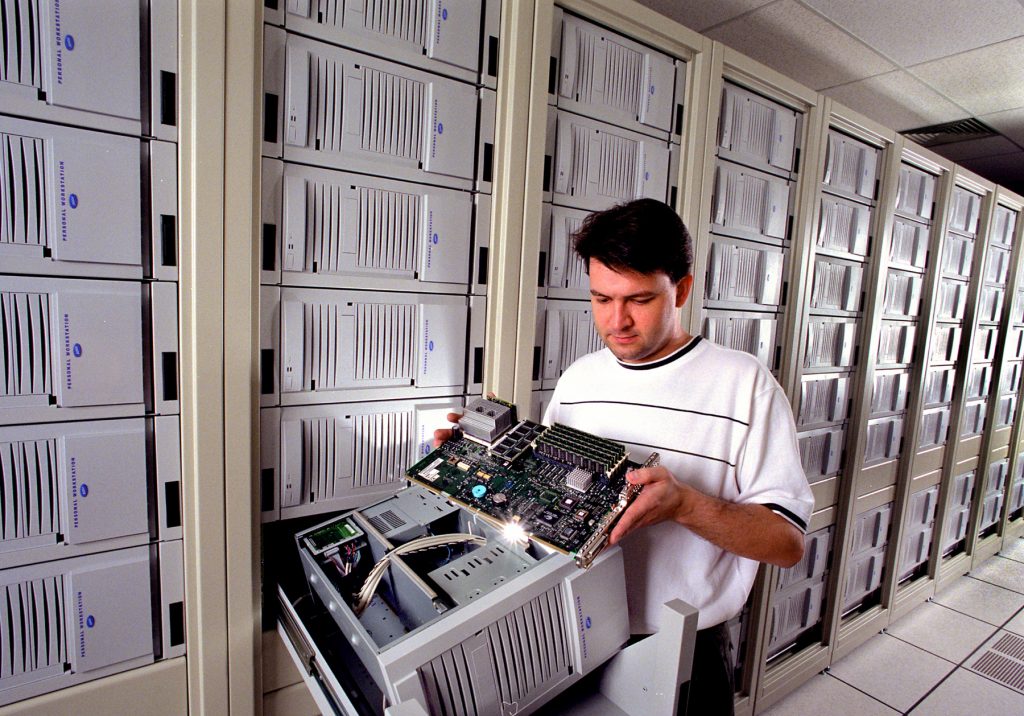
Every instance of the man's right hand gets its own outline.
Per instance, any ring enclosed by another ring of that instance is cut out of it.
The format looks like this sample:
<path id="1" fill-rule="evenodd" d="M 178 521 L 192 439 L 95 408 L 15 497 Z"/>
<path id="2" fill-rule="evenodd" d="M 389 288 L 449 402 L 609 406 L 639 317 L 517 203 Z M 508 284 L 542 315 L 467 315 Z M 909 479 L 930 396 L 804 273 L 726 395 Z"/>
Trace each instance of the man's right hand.
<path id="1" fill-rule="evenodd" d="M 435 449 L 448 440 L 452 438 L 453 432 L 451 428 L 446 428 L 442 429 L 438 429 L 434 431 L 434 444 L 433 446 Z M 452 412 L 447 414 L 447 420 L 451 423 L 457 423 L 462 416 L 461 413 Z"/>

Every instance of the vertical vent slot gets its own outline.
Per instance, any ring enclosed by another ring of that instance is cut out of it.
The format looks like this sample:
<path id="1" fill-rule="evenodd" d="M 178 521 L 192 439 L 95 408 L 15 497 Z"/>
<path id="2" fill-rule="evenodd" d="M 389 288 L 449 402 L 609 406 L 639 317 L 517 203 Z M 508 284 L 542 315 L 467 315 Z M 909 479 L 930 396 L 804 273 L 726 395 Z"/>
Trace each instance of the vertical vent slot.
<path id="1" fill-rule="evenodd" d="M 585 288 L 588 284 L 588 277 L 584 261 L 572 247 L 572 240 L 583 221 L 577 217 L 566 217 L 565 228 L 566 235 L 569 239 L 565 272 L 564 284 L 566 288 Z"/>
<path id="2" fill-rule="evenodd" d="M 558 66 L 558 57 L 551 56 L 549 60 L 548 94 L 555 94 L 557 88 Z"/>
<path id="3" fill-rule="evenodd" d="M 269 143 L 277 143 L 278 137 L 279 95 L 272 93 L 264 93 L 264 117 L 263 140 Z"/>
<path id="4" fill-rule="evenodd" d="M 639 160 L 639 143 L 631 139 L 605 134 L 602 137 L 599 162 L 599 191 L 601 195 L 623 200 L 631 199 L 635 195 Z M 585 181 L 586 173 L 579 175 L 580 181 Z"/>
<path id="5" fill-rule="evenodd" d="M 488 76 L 497 78 L 498 74 L 499 48 L 499 41 L 497 37 L 489 36 L 488 39 L 487 62 L 487 72 Z"/>
<path id="6" fill-rule="evenodd" d="M 166 523 L 168 528 L 176 528 L 182 526 L 181 507 L 180 481 L 165 482 L 165 511 Z"/>
<path id="7" fill-rule="evenodd" d="M 405 380 L 412 381 L 414 374 L 414 355 L 416 351 L 416 307 L 412 305 L 380 304 L 358 304 L 357 309 L 357 332 L 355 344 L 356 363 L 355 380 Z"/>
<path id="8" fill-rule="evenodd" d="M 261 394 L 265 395 L 275 393 L 274 349 L 261 349 L 260 356 Z"/>
<path id="9" fill-rule="evenodd" d="M 541 353 L 541 347 L 535 346 L 533 350 L 532 371 L 532 380 L 536 381 L 540 380 L 542 358 Z"/>
<path id="10" fill-rule="evenodd" d="M 572 126 L 571 139 L 571 164 L 569 182 L 569 195 L 581 195 L 585 193 L 586 182 L 588 175 L 590 138 L 591 132 L 584 127 Z"/>
<path id="11" fill-rule="evenodd" d="M 339 12 L 340 0 L 317 0 L 316 5 L 316 21 L 322 25 L 337 27 L 341 27 L 342 23 L 342 19 Z"/>
<path id="12" fill-rule="evenodd" d="M 353 487 L 363 487 L 384 484 L 401 478 L 413 458 L 412 438 L 413 434 L 412 415 L 410 411 L 354 416 L 355 431 L 354 448 Z"/>
<path id="13" fill-rule="evenodd" d="M 165 401 L 174 401 L 178 399 L 178 390 L 177 352 L 161 352 L 161 359 L 162 381 L 162 399 Z"/>
<path id="14" fill-rule="evenodd" d="M 546 192 L 551 191 L 552 156 L 547 154 L 546 154 L 544 158 L 543 177 L 543 191 Z"/>
<path id="15" fill-rule="evenodd" d="M 552 589 L 498 620 L 486 629 L 492 656 L 499 697 L 507 704 L 527 700 L 555 679 L 571 671 L 572 665 L 567 639 L 567 626 L 564 622 L 561 595 L 557 589 Z"/>
<path id="16" fill-rule="evenodd" d="M 365 3 L 364 28 L 383 35 L 414 44 L 421 47 L 425 45 L 428 24 L 427 9 L 432 5 L 418 0 L 369 0 Z M 332 5 L 341 4 L 334 0 L 321 0 L 321 6 L 328 4 Z"/>
<path id="17" fill-rule="evenodd" d="M 638 117 L 640 113 L 643 94 L 640 89 L 646 89 L 643 80 L 643 57 L 641 53 L 606 39 L 606 46 L 603 93 L 605 105 L 629 112 Z"/>
<path id="18" fill-rule="evenodd" d="M 0 680 L 49 669 L 63 669 L 63 665 L 68 661 L 65 605 L 63 576 L 59 575 L 0 586 L 0 613 L 5 616 L 6 628 L 0 631 Z"/>
<path id="19" fill-rule="evenodd" d="M 341 452 L 344 448 L 339 439 L 338 426 L 333 418 L 302 420 L 303 443 L 304 484 L 308 486 L 310 503 L 335 498 L 336 477 L 341 478 L 339 469 Z"/>
<path id="20" fill-rule="evenodd" d="M 160 245 L 161 265 L 171 267 L 177 266 L 177 247 L 176 216 L 161 214 L 160 219 Z"/>
<path id="21" fill-rule="evenodd" d="M 426 686 L 427 698 L 433 705 L 432 712 L 442 714 L 458 714 L 462 716 L 479 716 L 480 712 L 475 699 L 472 678 L 474 673 L 473 664 L 468 660 L 463 646 L 460 644 L 430 661 L 418 670 Z"/>
<path id="22" fill-rule="evenodd" d="M 185 639 L 184 628 L 184 606 L 182 600 L 168 605 L 169 644 L 172 648 L 183 644 Z"/>
<path id="23" fill-rule="evenodd" d="M 276 271 L 276 224 L 262 223 L 261 250 L 261 266 L 263 271 Z"/>
<path id="24" fill-rule="evenodd" d="M 356 262 L 359 268 L 411 272 L 415 271 L 418 252 L 418 238 L 421 233 L 422 200 L 420 195 L 380 189 L 361 187 L 359 191 L 359 231 Z"/>
<path id="25" fill-rule="evenodd" d="M 260 506 L 263 513 L 274 509 L 275 505 L 275 470 L 272 468 L 263 468 L 260 473 Z"/>
<path id="26" fill-rule="evenodd" d="M 480 247 L 478 250 L 477 273 L 477 283 L 483 285 L 487 285 L 488 261 L 488 247 Z"/>
<path id="27" fill-rule="evenodd" d="M 35 246 L 46 248 L 50 246 L 47 221 L 45 175 L 46 167 L 44 141 L 40 139 L 9 134 L 0 134 L 0 243 Z"/>
<path id="28" fill-rule="evenodd" d="M 775 112 L 774 108 L 754 102 L 749 102 L 747 107 L 749 120 L 748 133 L 746 137 L 748 143 L 747 147 L 749 152 L 759 157 L 764 157 L 767 161 L 771 156 L 774 137 L 774 126 Z M 743 116 L 737 113 L 738 118 Z"/>
<path id="29" fill-rule="evenodd" d="M 173 72 L 160 71 L 160 77 L 159 81 L 160 89 L 160 109 L 159 120 L 161 124 L 168 126 L 176 126 L 176 76 Z M 274 114 L 276 118 L 276 111 Z"/>
<path id="30" fill-rule="evenodd" d="M 342 91 L 344 79 L 343 67 L 332 59 L 314 55 L 310 57 L 310 82 L 309 95 L 311 99 L 310 118 L 316 150 L 328 152 L 341 152 L 343 116 Z"/>
<path id="31" fill-rule="evenodd" d="M 485 182 L 492 182 L 493 164 L 493 143 L 488 142 L 484 144 L 483 155 L 482 180 Z"/>
<path id="32" fill-rule="evenodd" d="M 366 151 L 414 160 L 422 160 L 422 153 L 426 89 L 424 83 L 368 68 L 363 68 L 363 95 L 361 148 Z M 340 141 L 340 107 L 337 113 L 339 145 Z M 340 85 L 337 92 L 340 100 Z"/>
<path id="33" fill-rule="evenodd" d="M 14 0 L 0 3 L 0 23 L 2 27 L 4 52 L 0 56 L 0 81 L 24 85 L 42 89 L 41 56 L 42 52 L 40 18 L 35 0 Z"/>
<path id="34" fill-rule="evenodd" d="M 62 532 L 61 491 L 56 439 L 0 443 L 0 541 L 8 541 Z"/>
<path id="35" fill-rule="evenodd" d="M 45 294 L 2 292 L 0 296 L 0 328 L 2 339 L 0 357 L 0 397 L 36 395 L 48 395 L 52 393 L 52 360 L 49 347 L 51 331 L 49 305 L 49 296 Z"/>
<path id="36" fill-rule="evenodd" d="M 473 355 L 473 369 L 472 374 L 473 378 L 472 383 L 481 383 L 483 379 L 483 369 L 484 349 L 481 347 L 475 347 Z"/>

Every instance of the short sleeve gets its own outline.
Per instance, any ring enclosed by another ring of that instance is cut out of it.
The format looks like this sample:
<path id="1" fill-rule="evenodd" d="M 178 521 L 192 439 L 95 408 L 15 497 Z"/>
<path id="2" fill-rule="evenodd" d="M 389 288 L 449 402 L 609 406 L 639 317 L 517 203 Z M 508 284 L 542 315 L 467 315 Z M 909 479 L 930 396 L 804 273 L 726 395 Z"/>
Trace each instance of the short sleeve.
<path id="1" fill-rule="evenodd" d="M 780 386 L 770 377 L 772 385 L 755 396 L 748 433 L 740 454 L 736 470 L 740 503 L 764 505 L 806 532 L 813 505 L 813 497 L 800 460 L 793 414 L 789 403 Z"/>

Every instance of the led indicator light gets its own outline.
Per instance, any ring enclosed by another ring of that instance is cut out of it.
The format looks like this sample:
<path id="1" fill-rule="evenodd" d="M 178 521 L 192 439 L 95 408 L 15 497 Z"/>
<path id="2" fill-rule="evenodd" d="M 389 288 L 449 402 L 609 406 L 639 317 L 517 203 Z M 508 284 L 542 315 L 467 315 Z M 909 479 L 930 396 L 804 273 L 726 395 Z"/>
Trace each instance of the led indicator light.
<path id="1" fill-rule="evenodd" d="M 89 489 L 87 484 L 83 483 L 80 487 L 79 491 L 82 498 L 86 497 L 89 493 Z"/>
<path id="2" fill-rule="evenodd" d="M 68 201 L 72 209 L 77 208 L 79 202 L 78 199 L 77 194 L 73 193 L 69 195 Z"/>
<path id="3" fill-rule="evenodd" d="M 89 615 L 86 619 L 86 623 L 87 627 L 91 629 L 95 626 L 95 619 L 93 615 Z"/>
<path id="4" fill-rule="evenodd" d="M 429 341 L 428 346 L 428 350 L 432 352 L 434 349 L 434 343 L 433 341 Z"/>
<path id="5" fill-rule="evenodd" d="M 64 41 L 64 45 L 68 51 L 73 51 L 75 46 L 75 41 L 72 35 L 66 35 Z"/>
<path id="6" fill-rule="evenodd" d="M 439 134 L 443 134 L 444 129 L 443 124 L 439 122 L 437 126 L 437 133 Z"/>
<path id="7" fill-rule="evenodd" d="M 437 233 L 434 233 L 432 237 L 432 242 L 435 246 L 439 241 L 439 237 Z"/>
<path id="8" fill-rule="evenodd" d="M 83 350 L 79 343 L 75 343 L 72 349 L 73 353 L 75 357 L 81 357 Z"/>

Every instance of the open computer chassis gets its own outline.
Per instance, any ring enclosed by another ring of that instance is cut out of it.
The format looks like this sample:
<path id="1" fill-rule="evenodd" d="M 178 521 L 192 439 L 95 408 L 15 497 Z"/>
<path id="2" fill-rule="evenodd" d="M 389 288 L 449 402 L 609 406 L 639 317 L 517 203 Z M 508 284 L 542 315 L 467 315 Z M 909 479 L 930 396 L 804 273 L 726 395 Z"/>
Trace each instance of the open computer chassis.
<path id="1" fill-rule="evenodd" d="M 636 466 L 620 444 L 562 426 L 547 427 L 516 419 L 513 405 L 492 399 L 471 401 L 454 437 L 407 471 L 414 484 L 384 501 L 337 516 L 294 535 L 306 580 L 388 701 L 395 704 L 410 698 L 431 704 L 430 712 L 447 712 L 442 703 L 453 693 L 492 693 L 497 702 L 536 706 L 614 654 L 629 633 L 624 611 L 625 586 L 619 549 L 597 559 L 614 524 L 638 491 L 625 480 L 626 471 Z M 487 642 L 488 664 L 473 665 L 446 655 L 477 652 L 479 639 Z M 515 674 L 535 659 L 547 668 L 521 684 Z M 516 668 L 519 638 L 537 652 Z M 457 686 L 451 680 L 449 657 L 461 663 Z M 491 687 L 488 674 L 500 674 Z"/>

